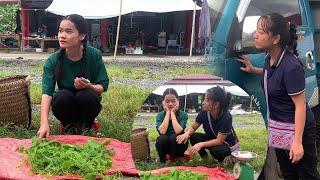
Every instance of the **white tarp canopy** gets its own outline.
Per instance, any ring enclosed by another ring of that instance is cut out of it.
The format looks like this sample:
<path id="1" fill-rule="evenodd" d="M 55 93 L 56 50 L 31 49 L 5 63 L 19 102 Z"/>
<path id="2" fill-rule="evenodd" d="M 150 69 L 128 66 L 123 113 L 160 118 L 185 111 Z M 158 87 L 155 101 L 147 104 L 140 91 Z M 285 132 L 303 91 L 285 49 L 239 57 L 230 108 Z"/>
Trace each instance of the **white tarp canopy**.
<path id="1" fill-rule="evenodd" d="M 119 16 L 120 0 L 53 0 L 52 4 L 45 10 L 55 14 L 65 16 L 71 14 L 77 14 L 81 15 L 87 19 L 101 19 L 114 17 Z M 194 4 L 192 0 L 122 0 L 122 15 L 137 11 L 152 12 L 161 13 L 178 11 L 193 10 L 194 8 Z M 198 6 L 197 9 L 201 9 Z"/>
<path id="2" fill-rule="evenodd" d="M 218 86 L 216 85 L 162 85 L 152 92 L 154 94 L 160 95 L 162 96 L 164 91 L 168 88 L 172 88 L 176 90 L 179 96 L 183 96 L 187 94 L 194 93 L 205 93 L 206 91 L 207 90 L 213 87 Z M 246 92 L 239 87 L 234 85 L 232 86 L 224 86 L 225 90 L 230 93 L 237 96 L 249 96 Z M 222 85 L 221 87 L 223 87 Z"/>

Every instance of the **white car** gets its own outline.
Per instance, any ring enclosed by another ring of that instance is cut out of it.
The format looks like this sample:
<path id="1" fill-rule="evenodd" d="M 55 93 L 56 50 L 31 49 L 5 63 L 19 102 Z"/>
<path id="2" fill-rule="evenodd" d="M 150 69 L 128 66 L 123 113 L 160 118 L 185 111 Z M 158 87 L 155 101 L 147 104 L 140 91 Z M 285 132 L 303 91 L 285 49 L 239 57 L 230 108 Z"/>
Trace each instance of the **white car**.
<path id="1" fill-rule="evenodd" d="M 241 109 L 233 109 L 230 111 L 231 115 L 243 115 L 249 113 Z"/>

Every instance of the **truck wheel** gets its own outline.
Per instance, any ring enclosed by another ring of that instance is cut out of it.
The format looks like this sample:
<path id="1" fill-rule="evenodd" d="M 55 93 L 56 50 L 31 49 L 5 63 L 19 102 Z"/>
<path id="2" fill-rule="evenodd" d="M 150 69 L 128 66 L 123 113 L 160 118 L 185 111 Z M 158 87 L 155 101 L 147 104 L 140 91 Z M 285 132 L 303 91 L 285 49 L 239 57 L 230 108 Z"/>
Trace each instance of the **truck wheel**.
<path id="1" fill-rule="evenodd" d="M 317 158 L 319 163 L 320 161 L 320 104 L 318 104 L 318 105 L 312 108 L 312 112 L 313 111 L 316 124 L 316 141 L 317 153 Z"/>

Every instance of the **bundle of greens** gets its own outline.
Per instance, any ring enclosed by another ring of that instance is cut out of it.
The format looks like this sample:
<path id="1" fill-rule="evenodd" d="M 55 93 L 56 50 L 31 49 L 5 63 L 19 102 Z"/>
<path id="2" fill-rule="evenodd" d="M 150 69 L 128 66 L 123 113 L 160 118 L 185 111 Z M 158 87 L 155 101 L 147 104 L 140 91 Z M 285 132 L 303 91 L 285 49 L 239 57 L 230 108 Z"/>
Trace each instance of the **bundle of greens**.
<path id="1" fill-rule="evenodd" d="M 27 155 L 26 159 L 31 165 L 31 169 L 34 173 L 39 174 L 51 176 L 56 175 L 70 175 L 91 176 L 96 176 L 101 174 L 107 170 L 112 164 L 110 157 L 113 154 L 105 148 L 107 143 L 109 142 L 107 139 L 101 143 L 96 141 L 90 140 L 82 147 L 76 145 L 64 144 L 54 141 L 41 141 L 37 138 L 35 136 L 32 140 L 32 144 L 29 149 L 25 149 L 21 146 L 19 150 Z"/>
<path id="2" fill-rule="evenodd" d="M 145 173 L 140 175 L 141 180 L 178 180 L 182 179 L 195 180 L 203 180 L 207 178 L 208 177 L 202 174 L 195 173 L 188 171 L 184 171 L 174 170 L 169 173 L 170 174 L 153 175 L 150 173 Z"/>

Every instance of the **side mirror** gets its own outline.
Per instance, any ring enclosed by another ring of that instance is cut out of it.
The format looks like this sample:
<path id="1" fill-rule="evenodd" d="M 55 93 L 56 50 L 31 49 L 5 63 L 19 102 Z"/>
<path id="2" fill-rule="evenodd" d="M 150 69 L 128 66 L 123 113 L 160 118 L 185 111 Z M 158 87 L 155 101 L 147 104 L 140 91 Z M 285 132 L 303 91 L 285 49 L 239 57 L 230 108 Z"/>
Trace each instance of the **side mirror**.
<path id="1" fill-rule="evenodd" d="M 260 17 L 261 16 L 246 16 L 243 23 L 242 41 L 243 48 L 245 49 L 250 48 L 248 49 L 255 47 L 253 40 L 253 36 L 255 32 L 257 27 L 257 23 Z"/>

